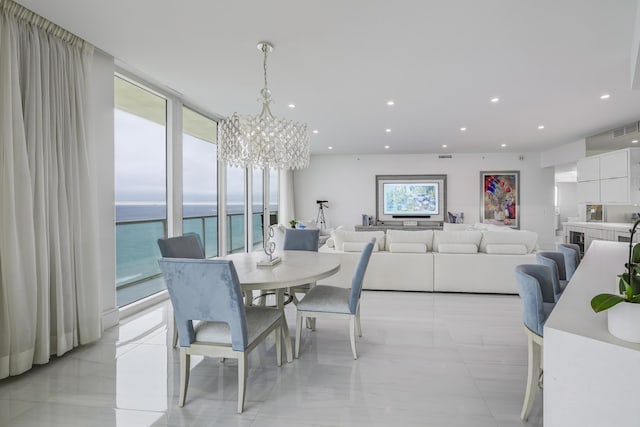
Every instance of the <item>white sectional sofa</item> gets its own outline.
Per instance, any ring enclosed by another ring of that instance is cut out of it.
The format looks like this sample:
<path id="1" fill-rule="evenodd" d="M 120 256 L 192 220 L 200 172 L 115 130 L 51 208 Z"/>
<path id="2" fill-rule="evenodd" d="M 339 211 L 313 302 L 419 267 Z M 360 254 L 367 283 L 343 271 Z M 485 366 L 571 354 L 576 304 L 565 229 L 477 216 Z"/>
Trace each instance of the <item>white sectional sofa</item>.
<path id="1" fill-rule="evenodd" d="M 537 232 L 504 229 L 510 231 L 472 230 L 434 231 L 430 230 L 412 231 L 397 230 L 379 231 L 358 231 L 336 230 L 320 251 L 338 255 L 341 260 L 341 269 L 339 273 L 323 280 L 318 283 L 349 287 L 360 252 L 365 243 L 373 237 L 377 240 L 364 281 L 364 289 L 423 291 L 437 291 L 516 294 L 514 267 L 520 264 L 536 263 Z"/>

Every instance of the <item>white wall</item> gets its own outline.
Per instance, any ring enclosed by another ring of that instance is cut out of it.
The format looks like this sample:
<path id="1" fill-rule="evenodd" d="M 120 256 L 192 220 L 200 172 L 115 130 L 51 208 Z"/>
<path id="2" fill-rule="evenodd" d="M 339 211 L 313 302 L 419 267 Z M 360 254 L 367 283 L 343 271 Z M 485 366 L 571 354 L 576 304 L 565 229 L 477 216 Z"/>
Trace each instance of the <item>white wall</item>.
<path id="1" fill-rule="evenodd" d="M 101 302 L 103 330 L 117 324 L 119 317 L 116 305 L 115 278 L 115 221 L 114 198 L 114 61 L 112 57 L 96 49 L 94 59 L 92 74 L 93 80 L 92 104 L 93 124 L 93 140 L 95 144 L 97 184 L 98 190 L 98 221 L 100 272 Z"/>
<path id="2" fill-rule="evenodd" d="M 342 225 L 349 228 L 361 223 L 361 214 L 375 215 L 375 176 L 390 174 L 447 174 L 447 211 L 464 212 L 466 223 L 479 222 L 481 197 L 480 182 L 480 171 L 520 170 L 520 200 L 521 228 L 538 232 L 540 247 L 549 249 L 554 247 L 554 168 L 540 168 L 540 153 L 525 154 L 521 161 L 518 154 L 492 153 L 488 154 L 454 154 L 452 159 L 438 159 L 437 154 L 403 155 L 320 155 L 312 156 L 309 169 L 294 172 L 296 220 L 316 219 L 317 211 L 316 200 L 328 200 L 329 208 L 325 213 L 328 228 Z"/>
<path id="3" fill-rule="evenodd" d="M 557 182 L 556 185 L 558 189 L 558 204 L 560 220 L 560 224 L 568 221 L 568 217 L 574 217 L 579 216 L 577 194 L 577 182 Z M 561 224 L 559 229 L 562 229 Z"/>

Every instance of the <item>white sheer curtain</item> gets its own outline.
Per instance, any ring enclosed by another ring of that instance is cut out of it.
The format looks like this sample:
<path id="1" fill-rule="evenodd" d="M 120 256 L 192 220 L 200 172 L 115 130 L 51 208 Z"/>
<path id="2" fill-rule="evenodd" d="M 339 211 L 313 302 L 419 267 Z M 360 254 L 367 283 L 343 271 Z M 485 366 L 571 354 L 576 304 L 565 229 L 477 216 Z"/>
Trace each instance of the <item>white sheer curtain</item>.
<path id="1" fill-rule="evenodd" d="M 294 192 L 293 170 L 280 170 L 279 191 L 279 223 L 281 224 L 288 225 L 291 220 L 295 219 Z"/>
<path id="2" fill-rule="evenodd" d="M 0 0 L 0 378 L 20 374 L 36 364 L 47 363 L 51 354 L 61 355 L 76 346 L 96 340 L 101 336 L 97 246 L 97 203 L 92 151 L 88 127 L 88 80 L 93 47 L 10 0 Z"/>

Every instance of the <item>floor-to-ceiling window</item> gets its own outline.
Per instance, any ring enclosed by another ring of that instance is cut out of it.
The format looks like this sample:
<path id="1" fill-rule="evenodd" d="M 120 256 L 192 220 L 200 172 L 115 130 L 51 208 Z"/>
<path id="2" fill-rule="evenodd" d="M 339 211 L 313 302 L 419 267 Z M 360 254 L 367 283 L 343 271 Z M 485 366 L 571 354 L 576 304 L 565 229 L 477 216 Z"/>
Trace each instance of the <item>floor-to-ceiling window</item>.
<path id="1" fill-rule="evenodd" d="M 114 113 L 115 155 L 116 269 L 117 306 L 122 306 L 145 297 L 162 289 L 163 281 L 149 280 L 160 273 L 157 261 L 159 255 L 156 240 L 166 235 L 166 183 L 167 179 L 166 166 L 166 131 L 167 103 L 166 99 L 116 75 L 115 80 L 115 109 Z"/>
<path id="2" fill-rule="evenodd" d="M 115 80 L 115 163 L 116 223 L 116 273 L 117 305 L 121 307 L 165 289 L 157 261 L 160 256 L 156 239 L 179 233 L 181 220 L 182 233 L 193 232 L 199 234 L 204 244 L 206 257 L 215 257 L 222 251 L 229 253 L 248 251 L 262 247 L 264 223 L 273 224 L 278 223 L 279 178 L 277 170 L 248 169 L 225 166 L 219 172 L 217 157 L 217 122 L 194 109 L 183 106 L 182 100 L 157 88 L 151 89 L 133 78 L 116 75 Z M 169 116 L 172 124 L 181 123 L 182 132 L 175 132 L 175 127 L 167 125 Z M 182 188 L 179 192 L 174 186 L 176 176 L 181 176 Z M 183 160 L 171 158 L 173 154 Z"/>
<path id="3" fill-rule="evenodd" d="M 218 256 L 218 208 L 217 147 L 216 142 L 217 126 L 216 122 L 188 108 L 183 107 L 183 141 L 183 165 L 182 169 L 183 179 L 183 233 L 193 232 L 199 234 L 205 247 L 205 256 L 210 257 Z"/>
<path id="4" fill-rule="evenodd" d="M 246 169 L 227 166 L 226 170 L 227 176 L 226 196 L 227 224 L 227 252 L 232 253 L 245 251 L 246 227 L 245 213 L 246 187 Z"/>
<path id="5" fill-rule="evenodd" d="M 252 248 L 255 250 L 262 248 L 263 240 L 263 216 L 265 199 L 264 198 L 264 171 L 261 169 L 252 169 L 252 176 L 251 217 L 252 225 Z"/>

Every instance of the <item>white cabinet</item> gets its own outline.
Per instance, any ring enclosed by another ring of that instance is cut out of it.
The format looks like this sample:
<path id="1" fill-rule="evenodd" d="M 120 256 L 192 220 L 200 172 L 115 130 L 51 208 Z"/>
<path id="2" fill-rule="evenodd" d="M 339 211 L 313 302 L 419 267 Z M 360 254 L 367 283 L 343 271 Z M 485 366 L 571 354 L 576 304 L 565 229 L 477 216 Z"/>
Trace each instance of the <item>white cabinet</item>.
<path id="1" fill-rule="evenodd" d="M 600 163 L 599 167 L 600 173 L 599 179 L 604 179 L 626 177 L 628 176 L 628 156 L 629 154 L 627 150 L 622 150 L 605 154 L 600 157 Z"/>
<path id="2" fill-rule="evenodd" d="M 600 201 L 603 203 L 626 203 L 629 199 L 629 184 L 627 176 L 622 178 L 614 178 L 602 180 L 600 182 Z"/>
<path id="3" fill-rule="evenodd" d="M 595 156 L 593 157 L 588 157 L 580 160 L 577 164 L 577 182 L 588 181 L 592 181 L 600 179 L 600 161 L 599 157 Z"/>
<path id="4" fill-rule="evenodd" d="M 577 186 L 578 200 L 582 202 L 600 202 L 600 180 L 595 181 L 587 181 L 577 182 Z"/>
<path id="5" fill-rule="evenodd" d="M 628 204 L 633 203 L 640 203 L 640 148 L 628 148 L 582 159 L 577 164 L 578 203 Z"/>

